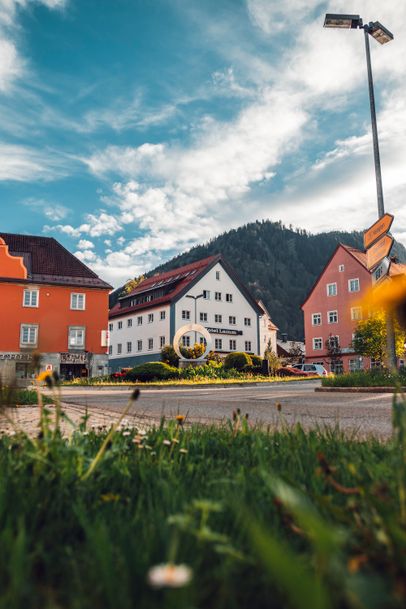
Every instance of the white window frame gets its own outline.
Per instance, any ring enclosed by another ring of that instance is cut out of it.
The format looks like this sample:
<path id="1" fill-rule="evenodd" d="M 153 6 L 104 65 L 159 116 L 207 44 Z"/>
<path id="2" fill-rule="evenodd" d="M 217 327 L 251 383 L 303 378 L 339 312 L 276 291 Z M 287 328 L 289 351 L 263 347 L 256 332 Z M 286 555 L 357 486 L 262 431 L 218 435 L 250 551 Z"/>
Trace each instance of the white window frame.
<path id="1" fill-rule="evenodd" d="M 113 330 L 113 323 L 109 323 L 109 332 L 112 332 Z"/>
<path id="2" fill-rule="evenodd" d="M 166 343 L 165 336 L 160 336 L 160 347 L 162 348 L 164 347 Z"/>
<path id="3" fill-rule="evenodd" d="M 328 283 L 326 286 L 327 295 L 328 297 L 332 297 L 337 296 L 337 283 L 335 282 L 331 282 L 333 283 Z M 330 287 L 333 286 L 334 286 L 334 293 L 330 294 Z"/>
<path id="4" fill-rule="evenodd" d="M 149 351 L 153 350 L 154 346 L 153 345 L 153 338 L 148 338 L 148 349 Z"/>
<path id="5" fill-rule="evenodd" d="M 220 271 L 216 271 L 216 280 L 220 280 Z"/>
<path id="6" fill-rule="evenodd" d="M 222 314 L 215 314 L 214 319 L 215 323 L 220 323 L 221 325 L 222 321 Z"/>
<path id="7" fill-rule="evenodd" d="M 190 316 L 191 314 L 190 310 L 182 310 L 182 320 L 190 320 Z"/>
<path id="8" fill-rule="evenodd" d="M 232 303 L 233 301 L 233 294 L 231 293 L 226 293 L 226 302 Z"/>
<path id="9" fill-rule="evenodd" d="M 86 293 L 72 292 L 70 295 L 70 309 L 73 310 L 78 311 L 82 311 L 86 310 Z M 79 298 L 77 297 L 82 297 L 82 302 L 83 306 L 82 307 L 76 306 L 74 306 L 74 302 L 76 299 L 76 304 L 78 304 Z"/>
<path id="10" fill-rule="evenodd" d="M 118 321 L 117 328 L 118 326 L 118 330 L 121 330 L 123 326 L 122 324 L 124 323 L 122 321 Z"/>
<path id="11" fill-rule="evenodd" d="M 30 308 L 38 308 L 39 306 L 39 289 L 28 288 L 23 290 L 23 307 Z M 36 296 L 36 303 L 32 305 L 32 295 L 35 294 Z M 30 302 L 26 303 L 26 295 L 30 296 L 29 297 L 29 301 Z"/>
<path id="12" fill-rule="evenodd" d="M 340 272 L 344 272 L 345 268 L 345 265 L 344 264 L 340 264 L 338 267 L 338 271 Z"/>
<path id="13" fill-rule="evenodd" d="M 132 341 L 127 341 L 126 345 L 127 347 L 127 354 L 130 353 L 132 353 Z"/>
<path id="14" fill-rule="evenodd" d="M 122 343 L 118 343 L 117 346 L 117 355 L 121 355 L 122 353 Z"/>
<path id="15" fill-rule="evenodd" d="M 250 327 L 251 325 L 251 318 L 249 318 L 245 317 L 244 320 L 244 326 Z"/>
<path id="16" fill-rule="evenodd" d="M 314 337 L 312 340 L 313 350 L 322 350 L 323 348 L 323 341 L 322 337 Z M 317 344 L 320 344 L 320 346 L 316 346 L 316 345 L 316 341 L 320 341 L 320 343 L 317 342 Z"/>
<path id="17" fill-rule="evenodd" d="M 148 323 L 153 323 L 154 321 L 154 313 L 149 313 L 148 316 Z"/>
<path id="18" fill-rule="evenodd" d="M 85 326 L 69 326 L 68 329 L 68 349 L 82 349 L 82 351 L 85 347 L 86 341 L 86 330 Z M 78 344 L 76 343 L 77 339 L 76 337 L 72 343 L 72 337 L 71 333 L 74 332 L 81 332 L 82 334 L 82 342 Z"/>
<path id="19" fill-rule="evenodd" d="M 142 339 L 138 339 L 140 340 L 137 340 L 137 352 L 139 352 L 143 350 L 143 343 Z"/>
<path id="20" fill-rule="evenodd" d="M 351 293 L 355 293 L 360 291 L 360 282 L 359 278 L 352 278 L 348 280 L 348 291 Z M 351 282 L 357 282 L 357 289 L 351 289 Z"/>
<path id="21" fill-rule="evenodd" d="M 127 321 L 127 327 L 132 327 L 132 318 L 128 318 Z"/>
<path id="22" fill-rule="evenodd" d="M 333 336 L 329 336 L 327 340 L 331 343 L 331 339 L 337 339 L 333 342 L 336 343 L 331 347 L 339 349 L 340 347 L 340 342 L 339 335 L 331 335 Z M 329 345 L 330 347 L 332 346 L 330 345 Z"/>
<path id="23" fill-rule="evenodd" d="M 222 294 L 223 293 L 215 291 L 215 301 L 222 301 Z"/>
<path id="24" fill-rule="evenodd" d="M 252 341 L 245 341 L 245 351 L 247 352 L 251 352 L 252 350 Z"/>
<path id="25" fill-rule="evenodd" d="M 199 315 L 200 322 L 207 322 L 208 320 L 208 316 L 207 312 L 200 312 Z"/>
<path id="26" fill-rule="evenodd" d="M 209 300 L 211 299 L 210 296 L 210 291 L 208 290 L 203 290 L 203 299 Z"/>
<path id="27" fill-rule="evenodd" d="M 229 345 L 230 351 L 236 351 L 236 339 L 229 339 Z"/>
<path id="28" fill-rule="evenodd" d="M 322 316 L 321 312 L 317 313 L 312 313 L 312 326 L 318 326 L 322 325 Z M 320 319 L 319 323 L 316 323 L 315 320 L 316 317 L 319 317 Z"/>
<path id="29" fill-rule="evenodd" d="M 36 347 L 38 344 L 39 324 L 20 324 L 20 347 Z M 24 335 L 24 329 L 28 329 L 28 340 L 32 330 L 34 332 L 33 336 L 33 340 L 29 340 L 25 342 L 23 341 Z"/>
<path id="30" fill-rule="evenodd" d="M 187 335 L 183 335 L 182 338 L 182 346 L 186 348 L 189 348 L 190 346 L 190 336 Z"/>
<path id="31" fill-rule="evenodd" d="M 222 350 L 223 348 L 222 343 L 223 343 L 222 339 L 218 338 L 216 338 L 215 341 L 215 349 L 218 350 Z"/>
<path id="32" fill-rule="evenodd" d="M 162 311 L 160 311 L 160 321 L 165 320 L 166 316 L 166 311 L 164 310 Z"/>
<path id="33" fill-rule="evenodd" d="M 328 324 L 334 324 L 338 323 L 338 312 L 337 310 L 327 311 L 327 316 Z M 334 315 L 335 313 L 336 320 L 331 321 L 330 316 Z"/>
<path id="34" fill-rule="evenodd" d="M 351 307 L 351 320 L 354 321 L 361 321 L 363 318 L 362 306 L 357 306 L 355 307 Z"/>
<path id="35" fill-rule="evenodd" d="M 111 345 L 109 345 L 108 350 L 108 354 L 111 355 L 113 354 L 113 346 Z"/>
<path id="36" fill-rule="evenodd" d="M 141 315 L 142 316 L 137 316 L 137 326 L 141 326 L 143 323 L 143 316 Z"/>
<path id="37" fill-rule="evenodd" d="M 236 325 L 237 321 L 236 323 L 236 316 L 229 316 L 229 325 Z"/>

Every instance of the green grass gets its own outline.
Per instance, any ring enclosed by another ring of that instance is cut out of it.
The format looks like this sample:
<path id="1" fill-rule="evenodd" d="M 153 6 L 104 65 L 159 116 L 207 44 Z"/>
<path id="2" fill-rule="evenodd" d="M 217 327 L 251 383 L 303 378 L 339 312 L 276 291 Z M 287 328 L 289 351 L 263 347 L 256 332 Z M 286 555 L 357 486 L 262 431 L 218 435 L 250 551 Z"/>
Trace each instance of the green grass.
<path id="1" fill-rule="evenodd" d="M 403 369 L 397 374 L 392 374 L 389 370 L 383 369 L 372 369 L 374 370 L 352 372 L 335 376 L 322 378 L 322 386 L 329 387 L 393 387 L 406 386 L 406 373 Z"/>
<path id="2" fill-rule="evenodd" d="M 311 380 L 320 380 L 320 376 L 298 377 L 281 377 L 277 376 L 273 377 L 263 376 L 246 376 L 226 378 L 209 378 L 202 376 L 196 376 L 189 379 L 180 379 L 158 380 L 145 382 L 111 381 L 113 380 L 98 379 L 94 377 L 90 379 L 76 379 L 72 381 L 65 381 L 61 383 L 64 386 L 108 386 L 127 385 L 137 387 L 142 387 L 150 385 L 169 386 L 188 386 L 202 384 L 213 385 L 259 383 L 292 382 L 301 382 Z"/>
<path id="3" fill-rule="evenodd" d="M 151 430 L 146 437 L 135 437 L 135 431 L 114 433 L 103 457 L 89 477 L 84 476 L 106 436 L 92 431 L 75 433 L 70 440 L 49 434 L 33 441 L 21 435 L 0 439 L 0 609 L 105 609 L 162 608 L 175 609 L 291 608 L 296 609 L 401 608 L 406 599 L 406 516 L 404 508 L 404 450 L 401 420 L 405 418 L 404 405 L 397 409 L 398 440 L 385 444 L 372 439 L 365 441 L 344 437 L 338 430 L 304 432 L 299 426 L 271 433 L 249 428 L 246 420 L 237 414 L 224 428 L 196 426 L 187 431 L 173 422 Z M 189 565 L 194 572 L 191 584 L 179 589 L 153 589 L 146 583 L 149 567 L 170 561 Z"/>
<path id="4" fill-rule="evenodd" d="M 0 405 L 11 406 L 32 405 L 37 404 L 38 400 L 38 396 L 36 390 L 26 389 L 11 388 L 4 386 L 0 386 Z M 42 397 L 44 404 L 48 404 L 52 403 L 52 399 L 45 395 Z"/>

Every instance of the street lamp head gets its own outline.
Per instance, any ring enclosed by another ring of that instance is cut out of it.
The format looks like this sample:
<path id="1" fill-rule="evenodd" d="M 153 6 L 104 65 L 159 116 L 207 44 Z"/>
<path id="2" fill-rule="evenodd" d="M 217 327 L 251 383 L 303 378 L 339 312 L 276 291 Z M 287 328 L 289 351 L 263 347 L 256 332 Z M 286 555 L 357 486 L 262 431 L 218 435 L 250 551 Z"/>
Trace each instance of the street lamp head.
<path id="1" fill-rule="evenodd" d="M 362 18 L 358 15 L 332 14 L 326 14 L 324 23 L 324 27 L 329 28 L 354 29 L 362 26 Z"/>
<path id="2" fill-rule="evenodd" d="M 391 41 L 394 37 L 392 33 L 379 22 L 377 21 L 369 24 L 368 29 L 368 33 L 376 40 L 381 44 L 384 44 Z"/>

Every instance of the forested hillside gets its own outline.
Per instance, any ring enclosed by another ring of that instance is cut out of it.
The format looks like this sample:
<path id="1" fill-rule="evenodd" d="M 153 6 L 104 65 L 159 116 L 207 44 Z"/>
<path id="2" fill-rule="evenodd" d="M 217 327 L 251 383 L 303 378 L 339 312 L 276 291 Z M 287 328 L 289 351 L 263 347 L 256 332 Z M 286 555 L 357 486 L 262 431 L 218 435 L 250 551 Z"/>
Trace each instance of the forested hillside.
<path id="1" fill-rule="evenodd" d="M 153 270 L 147 275 L 176 268 L 208 256 L 221 253 L 234 268 L 256 298 L 263 300 L 280 331 L 288 333 L 290 339 L 303 339 L 303 321 L 300 307 L 311 287 L 339 242 L 355 247 L 362 248 L 362 232 L 332 232 L 313 235 L 303 230 L 285 227 L 281 222 L 258 221 L 227 232 L 215 238 L 206 244 L 197 246 Z M 393 247 L 400 261 L 406 262 L 406 249 L 398 243 Z"/>

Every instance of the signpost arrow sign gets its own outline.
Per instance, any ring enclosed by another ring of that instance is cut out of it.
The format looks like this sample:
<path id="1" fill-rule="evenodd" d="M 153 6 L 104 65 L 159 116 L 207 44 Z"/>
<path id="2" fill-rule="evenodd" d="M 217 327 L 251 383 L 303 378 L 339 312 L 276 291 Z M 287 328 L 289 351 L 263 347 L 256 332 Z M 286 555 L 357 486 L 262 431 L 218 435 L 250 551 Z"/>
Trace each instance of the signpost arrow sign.
<path id="1" fill-rule="evenodd" d="M 385 257 L 377 267 L 371 272 L 373 286 L 375 284 L 388 275 L 390 266 L 391 264 L 390 258 L 386 257 Z"/>
<path id="2" fill-rule="evenodd" d="M 386 213 L 368 229 L 364 233 L 364 248 L 367 249 L 373 244 L 384 234 L 388 232 L 391 226 L 394 219 L 394 215 Z"/>
<path id="3" fill-rule="evenodd" d="M 389 254 L 393 244 L 394 238 L 386 234 L 378 240 L 374 245 L 367 250 L 367 265 L 368 271 L 372 269 L 385 258 Z"/>

